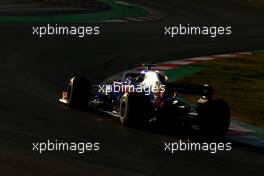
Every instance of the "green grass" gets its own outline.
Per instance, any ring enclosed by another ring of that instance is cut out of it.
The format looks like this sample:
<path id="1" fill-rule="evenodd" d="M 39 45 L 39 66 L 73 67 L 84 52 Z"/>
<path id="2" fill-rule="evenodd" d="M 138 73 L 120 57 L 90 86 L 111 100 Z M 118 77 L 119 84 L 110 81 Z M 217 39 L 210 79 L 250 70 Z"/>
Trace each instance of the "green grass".
<path id="1" fill-rule="evenodd" d="M 207 83 L 213 86 L 215 91 L 215 97 L 225 99 L 229 103 L 232 112 L 232 116 L 238 119 L 251 124 L 260 126 L 264 128 L 264 53 L 256 53 L 256 54 L 245 56 L 241 56 L 237 58 L 231 58 L 219 59 L 211 61 L 204 62 L 198 66 L 204 67 L 203 71 L 179 79 L 177 82 L 192 83 L 199 84 L 203 83 Z"/>
<path id="2" fill-rule="evenodd" d="M 243 3 L 248 4 L 256 6 L 263 6 L 264 4 L 264 0 L 244 0 L 241 2 L 245 2 Z"/>
<path id="3" fill-rule="evenodd" d="M 264 0 L 246 0 L 249 2 L 262 3 L 263 5 L 264 1 Z"/>
<path id="4" fill-rule="evenodd" d="M 0 14 L 0 22 L 10 23 L 17 22 L 27 22 L 31 23 L 32 22 L 59 23 L 90 23 L 108 20 L 118 19 L 128 17 L 132 17 L 143 16 L 147 14 L 147 11 L 141 8 L 133 6 L 128 6 L 116 3 L 114 0 L 97 0 L 100 2 L 107 4 L 112 7 L 109 10 L 100 12 L 95 12 L 84 14 L 59 15 L 29 16 L 1 16 Z"/>

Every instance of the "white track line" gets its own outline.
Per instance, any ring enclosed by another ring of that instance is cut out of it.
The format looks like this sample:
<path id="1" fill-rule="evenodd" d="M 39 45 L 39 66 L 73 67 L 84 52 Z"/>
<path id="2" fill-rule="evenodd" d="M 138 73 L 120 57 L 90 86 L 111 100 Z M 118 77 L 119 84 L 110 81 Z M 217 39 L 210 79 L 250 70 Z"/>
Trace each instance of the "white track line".
<path id="1" fill-rule="evenodd" d="M 165 62 L 159 63 L 160 64 L 169 64 L 182 65 L 186 65 L 194 63 L 195 62 L 190 61 L 186 61 L 182 59 L 183 60 L 177 60 Z"/>
<path id="2" fill-rule="evenodd" d="M 149 17 L 137 17 L 137 18 L 145 20 L 155 20 L 153 18 Z"/>
<path id="3" fill-rule="evenodd" d="M 167 70 L 175 68 L 176 67 L 163 66 L 159 66 L 158 64 L 155 68 L 155 69 L 163 71 L 163 70 Z"/>
<path id="4" fill-rule="evenodd" d="M 127 20 L 133 21 L 137 21 L 141 22 L 145 20 L 137 19 L 139 18 L 129 17 L 124 18 Z"/>
<path id="5" fill-rule="evenodd" d="M 196 61 L 204 61 L 213 60 L 216 58 L 206 57 L 198 57 L 194 58 L 188 58 L 183 60 L 189 61 L 187 60 Z"/>
<path id="6" fill-rule="evenodd" d="M 110 22 L 108 23 L 117 22 L 129 22 L 127 20 L 117 19 L 113 19 L 115 20 L 110 20 L 100 21 L 103 22 Z"/>

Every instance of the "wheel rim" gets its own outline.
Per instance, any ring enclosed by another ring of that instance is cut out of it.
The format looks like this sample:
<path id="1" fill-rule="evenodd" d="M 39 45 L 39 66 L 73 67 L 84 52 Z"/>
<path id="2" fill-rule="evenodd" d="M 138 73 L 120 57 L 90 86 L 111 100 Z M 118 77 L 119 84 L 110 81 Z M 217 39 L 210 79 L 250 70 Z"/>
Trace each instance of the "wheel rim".
<path id="1" fill-rule="evenodd" d="M 67 95 L 68 99 L 71 99 L 72 90 L 72 86 L 70 85 L 68 86 Z"/>
<path id="2" fill-rule="evenodd" d="M 124 102 L 122 102 L 120 108 L 120 115 L 122 119 L 123 119 L 126 113 L 126 103 Z"/>

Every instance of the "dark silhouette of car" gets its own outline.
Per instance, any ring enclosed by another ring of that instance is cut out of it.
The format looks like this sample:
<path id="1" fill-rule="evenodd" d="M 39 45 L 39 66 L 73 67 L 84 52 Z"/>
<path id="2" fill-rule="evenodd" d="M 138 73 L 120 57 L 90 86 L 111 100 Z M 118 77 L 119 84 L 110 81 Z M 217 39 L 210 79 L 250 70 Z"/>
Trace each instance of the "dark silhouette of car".
<path id="1" fill-rule="evenodd" d="M 142 69 L 122 72 L 114 75 L 98 84 L 92 84 L 88 79 L 80 77 L 74 77 L 69 81 L 67 90 L 63 92 L 63 96 L 59 101 L 73 108 L 85 108 L 92 107 L 99 111 L 104 112 L 112 116 L 119 118 L 122 124 L 129 126 L 156 123 L 170 126 L 177 123 L 186 125 L 193 124 L 198 126 L 201 132 L 207 134 L 216 136 L 223 135 L 228 132 L 230 121 L 230 109 L 227 103 L 221 99 L 214 99 L 212 86 L 206 85 L 193 85 L 177 84 L 170 82 L 164 72 L 155 69 L 155 65 L 145 63 Z M 193 104 L 183 99 L 181 95 L 199 96 L 195 104 Z"/>

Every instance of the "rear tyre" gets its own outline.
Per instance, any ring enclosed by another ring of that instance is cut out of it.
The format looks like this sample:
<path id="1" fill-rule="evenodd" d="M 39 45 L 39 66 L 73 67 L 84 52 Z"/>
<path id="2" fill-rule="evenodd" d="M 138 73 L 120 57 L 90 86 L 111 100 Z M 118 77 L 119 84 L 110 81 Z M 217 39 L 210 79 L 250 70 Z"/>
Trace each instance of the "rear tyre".
<path id="1" fill-rule="evenodd" d="M 135 126 L 137 123 L 137 126 L 143 125 L 144 124 L 148 122 L 148 121 L 151 117 L 151 106 L 150 102 L 149 97 L 143 94 L 135 93 L 129 93 L 124 94 L 120 101 L 120 107 L 119 111 L 120 115 L 120 120 L 123 125 L 128 126 Z"/>
<path id="2" fill-rule="evenodd" d="M 229 128 L 230 122 L 230 109 L 227 103 L 223 100 L 212 100 L 205 103 L 198 105 L 197 110 L 198 113 L 200 117 L 200 121 L 199 126 L 202 133 L 208 136 L 213 136 L 215 137 L 223 135 L 227 133 Z"/>
<path id="3" fill-rule="evenodd" d="M 86 107 L 87 107 L 90 96 L 89 95 L 90 87 L 90 83 L 87 79 L 79 77 L 73 77 L 70 81 L 68 85 L 67 93 L 68 99 L 68 105 L 71 107 L 82 109 Z"/>

